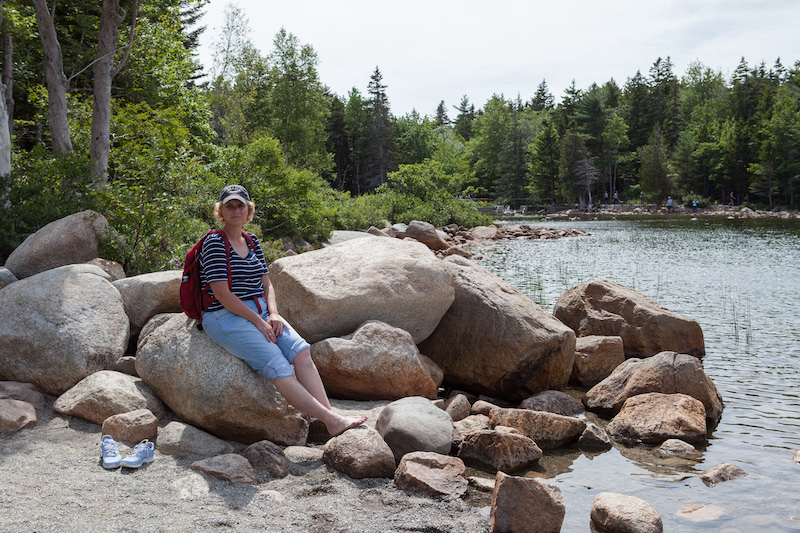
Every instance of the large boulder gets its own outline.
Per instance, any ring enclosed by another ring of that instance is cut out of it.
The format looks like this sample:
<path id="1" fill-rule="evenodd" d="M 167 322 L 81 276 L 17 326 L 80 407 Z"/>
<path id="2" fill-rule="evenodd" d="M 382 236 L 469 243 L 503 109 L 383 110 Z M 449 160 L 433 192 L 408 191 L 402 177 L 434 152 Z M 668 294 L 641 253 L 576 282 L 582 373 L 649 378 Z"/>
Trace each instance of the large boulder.
<path id="1" fill-rule="evenodd" d="M 123 356 L 128 343 L 130 325 L 119 291 L 110 283 L 108 274 L 94 265 L 76 264 L 53 269 L 19 281 L 0 290 L 0 379 L 33 383 L 46 393 L 60 395 L 86 377 L 100 370 L 112 368 L 118 359 Z"/>
<path id="2" fill-rule="evenodd" d="M 586 422 L 580 419 L 542 411 L 534 411 L 523 409 L 499 408 L 491 411 L 489 416 L 491 427 L 504 426 L 518 429 L 522 434 L 532 439 L 542 449 L 550 449 L 559 447 L 578 440 L 581 435 L 586 428 Z"/>
<path id="3" fill-rule="evenodd" d="M 489 467 L 495 470 L 510 472 L 532 465 L 542 457 L 542 451 L 532 439 L 515 430 L 497 430 L 485 429 L 466 434 L 459 446 L 458 455 L 465 463 L 475 465 L 481 468 Z"/>
<path id="4" fill-rule="evenodd" d="M 173 270 L 152 273 L 121 279 L 112 283 L 118 289 L 123 298 L 125 311 L 131 321 L 131 336 L 137 336 L 148 320 L 160 313 L 178 313 L 182 312 L 179 302 L 179 291 L 183 271 Z"/>
<path id="5" fill-rule="evenodd" d="M 279 259 L 270 266 L 270 277 L 274 286 L 280 312 L 310 344 L 327 338 L 349 335 L 367 320 L 379 320 L 409 332 L 417 344 L 427 338 L 434 330 L 453 301 L 454 295 L 450 272 L 423 243 L 372 237 L 348 241 L 322 249 Z"/>
<path id="6" fill-rule="evenodd" d="M 195 322 L 182 314 L 176 314 L 151 332 L 137 352 L 136 371 L 145 383 L 183 420 L 223 439 L 243 442 L 248 444 L 265 439 L 284 445 L 304 444 L 308 433 L 308 422 L 284 400 L 268 379 L 252 370 L 246 363 L 227 352 L 194 326 Z"/>
<path id="7" fill-rule="evenodd" d="M 648 444 L 660 444 L 669 439 L 678 439 L 690 442 L 700 442 L 706 440 L 706 414 L 702 403 L 692 397 L 682 394 L 645 393 L 629 398 L 618 413 L 607 426 L 608 434 L 616 440 L 640 442 Z"/>
<path id="8" fill-rule="evenodd" d="M 401 490 L 416 492 L 438 497 L 460 498 L 466 494 L 468 483 L 465 473 L 466 469 L 462 459 L 433 452 L 418 451 L 406 454 L 401 460 L 394 474 L 394 483 Z"/>
<path id="9" fill-rule="evenodd" d="M 576 341 L 575 358 L 572 373 L 570 377 L 570 383 L 584 387 L 592 387 L 610 375 L 616 367 L 623 363 L 625 359 L 624 348 L 622 338 L 618 336 L 603 336 L 591 335 L 584 337 L 578 337 Z"/>
<path id="10" fill-rule="evenodd" d="M 441 262 L 451 271 L 455 286 L 455 300 L 432 335 L 419 345 L 420 351 L 430 357 L 444 370 L 446 382 L 464 389 L 497 397 L 518 401 L 543 390 L 564 388 L 572 371 L 575 343 L 575 333 L 546 312 L 529 298 L 505 281 L 476 264 L 460 256 L 449 256 Z"/>
<path id="11" fill-rule="evenodd" d="M 534 478 L 511 476 L 498 470 L 495 479 L 495 484 L 490 511 L 491 533 L 560 533 L 566 513 L 566 508 L 561 490 L 556 486 Z"/>
<path id="12" fill-rule="evenodd" d="M 101 214 L 88 210 L 51 222 L 26 238 L 6 259 L 5 265 L 17 278 L 22 279 L 47 270 L 71 264 L 83 263 L 99 257 L 99 240 L 108 230 L 108 222 Z"/>
<path id="13" fill-rule="evenodd" d="M 166 413 L 163 403 L 141 379 L 115 371 L 106 370 L 97 372 L 85 378 L 56 399 L 53 406 L 56 412 L 67 415 L 76 416 L 97 424 L 103 424 L 106 418 L 119 414 L 147 408 L 157 419 L 163 418 Z"/>
<path id="14" fill-rule="evenodd" d="M 395 471 L 395 459 L 391 449 L 376 430 L 367 426 L 360 426 L 344 432 L 328 441 L 325 446 L 323 454 L 323 461 L 333 469 L 345 474 L 354 479 L 375 478 L 392 478 Z"/>
<path id="15" fill-rule="evenodd" d="M 707 419 L 713 424 L 718 420 L 724 408 L 722 398 L 711 379 L 704 371 L 700 360 L 690 355 L 671 352 L 662 352 L 647 359 L 630 358 L 614 370 L 610 376 L 596 385 L 586 393 L 583 402 L 589 410 L 606 415 L 618 413 L 625 401 L 629 398 L 639 394 L 654 392 L 669 394 L 682 393 L 697 399 L 704 405 Z"/>
<path id="16" fill-rule="evenodd" d="M 311 345 L 311 354 L 329 395 L 333 397 L 358 400 L 397 399 L 410 396 L 421 396 L 432 399 L 436 397 L 439 384 L 432 378 L 429 365 L 420 357 L 419 351 L 409 332 L 378 321 L 368 321 L 352 334 L 341 338 L 329 338 Z"/>
<path id="17" fill-rule="evenodd" d="M 409 397 L 392 402 L 381 411 L 376 424 L 376 429 L 392 450 L 397 462 L 407 453 L 415 451 L 431 451 L 447 455 L 451 449 L 453 437 L 453 423 L 449 414 L 435 406 L 427 399 L 420 397 Z"/>
<path id="18" fill-rule="evenodd" d="M 556 302 L 553 313 L 559 320 L 574 330 L 578 337 L 594 335 L 605 336 L 618 336 L 622 338 L 626 357 L 648 357 L 660 352 L 669 350 L 701 357 L 705 355 L 703 332 L 696 321 L 677 314 L 651 300 L 640 292 L 608 279 L 600 279 L 583 283 L 564 292 Z"/>
<path id="19" fill-rule="evenodd" d="M 405 233 L 406 237 L 412 238 L 424 244 L 433 250 L 444 250 L 452 246 L 446 242 L 434 226 L 427 222 L 413 220 L 410 223 Z"/>

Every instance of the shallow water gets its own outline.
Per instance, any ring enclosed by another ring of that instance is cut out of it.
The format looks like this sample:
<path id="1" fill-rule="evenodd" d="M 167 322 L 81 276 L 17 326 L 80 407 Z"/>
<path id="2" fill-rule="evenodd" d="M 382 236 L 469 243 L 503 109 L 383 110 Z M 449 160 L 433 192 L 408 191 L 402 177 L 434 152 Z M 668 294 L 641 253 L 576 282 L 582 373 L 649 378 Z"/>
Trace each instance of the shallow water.
<path id="1" fill-rule="evenodd" d="M 718 531 L 731 532 L 800 531 L 800 465 L 792 463 L 792 451 L 800 449 L 800 343 L 800 318 L 797 301 L 800 296 L 800 220 L 663 219 L 568 221 L 517 218 L 507 223 L 587 230 L 591 236 L 553 240 L 518 240 L 502 242 L 482 250 L 478 262 L 524 292 L 550 313 L 560 293 L 584 281 L 605 277 L 634 288 L 673 311 L 697 320 L 703 329 L 706 347 L 704 366 L 726 402 L 722 418 L 697 461 L 660 460 L 647 447 L 617 448 L 603 454 L 585 454 L 573 449 L 545 457 L 539 467 L 525 475 L 543 476 L 561 488 L 568 509 L 563 532 L 588 531 L 591 503 L 598 492 L 608 491 L 635 495 L 649 502 L 661 514 L 666 532 Z M 709 487 L 694 474 L 723 463 L 731 463 L 746 471 L 748 476 Z M 701 514 L 680 512 L 692 504 L 722 507 L 722 518 L 695 523 L 689 517 Z"/>

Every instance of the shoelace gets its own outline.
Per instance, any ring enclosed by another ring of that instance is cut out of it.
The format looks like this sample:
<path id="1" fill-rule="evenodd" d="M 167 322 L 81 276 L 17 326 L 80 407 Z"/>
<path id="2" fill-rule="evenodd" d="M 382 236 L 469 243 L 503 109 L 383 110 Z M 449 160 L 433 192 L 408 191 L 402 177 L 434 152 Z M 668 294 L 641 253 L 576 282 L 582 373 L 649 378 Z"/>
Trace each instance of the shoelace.
<path id="1" fill-rule="evenodd" d="M 147 442 L 143 442 L 145 443 L 140 443 L 135 446 L 133 450 L 132 455 L 137 455 L 141 453 L 142 452 L 146 452 L 147 448 Z"/>
<path id="2" fill-rule="evenodd" d="M 103 456 L 107 456 L 114 455 L 117 451 L 115 448 L 113 441 L 102 441 L 101 446 Z"/>

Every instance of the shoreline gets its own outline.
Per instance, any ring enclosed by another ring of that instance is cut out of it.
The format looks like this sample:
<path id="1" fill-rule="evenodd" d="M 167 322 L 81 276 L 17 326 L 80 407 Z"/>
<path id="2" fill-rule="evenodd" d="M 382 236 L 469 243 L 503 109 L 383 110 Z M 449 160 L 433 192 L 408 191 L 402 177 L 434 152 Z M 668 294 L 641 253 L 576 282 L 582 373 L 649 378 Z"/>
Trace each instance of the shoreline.
<path id="1" fill-rule="evenodd" d="M 572 208 L 563 209 L 557 208 L 544 208 L 536 210 L 527 210 L 521 213 L 517 212 L 503 216 L 497 216 L 501 220 L 511 220 L 519 218 L 531 218 L 540 217 L 546 219 L 569 217 L 604 216 L 641 216 L 710 217 L 722 217 L 730 219 L 800 219 L 800 211 L 773 208 L 773 210 L 751 209 L 745 206 L 726 206 L 716 205 L 695 209 L 682 206 L 674 206 L 671 211 L 665 206 L 660 206 L 653 204 L 612 204 L 602 206 L 588 211 Z"/>

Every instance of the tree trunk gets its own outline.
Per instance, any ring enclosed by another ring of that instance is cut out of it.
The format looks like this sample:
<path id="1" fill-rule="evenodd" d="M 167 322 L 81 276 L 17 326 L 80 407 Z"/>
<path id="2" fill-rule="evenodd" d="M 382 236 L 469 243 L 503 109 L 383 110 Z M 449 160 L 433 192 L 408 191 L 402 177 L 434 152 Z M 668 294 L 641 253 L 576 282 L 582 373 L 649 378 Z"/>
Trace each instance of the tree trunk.
<path id="1" fill-rule="evenodd" d="M 98 44 L 96 61 L 93 68 L 94 78 L 93 94 L 94 98 L 91 131 L 91 140 L 90 157 L 93 177 L 99 182 L 106 182 L 110 147 L 111 95 L 111 86 L 114 73 L 114 60 L 118 36 L 118 29 L 125 16 L 125 11 L 120 7 L 119 0 L 103 0 L 99 26 Z"/>
<path id="2" fill-rule="evenodd" d="M 2 81 L 0 81 L 0 176 L 7 176 L 11 171 L 11 123 L 9 116 L 6 95 L 11 93 L 6 89 L 10 84 L 10 76 L 7 76 L 11 71 L 10 63 L 11 59 L 11 36 L 6 32 L 2 32 L 3 54 L 3 72 Z M 3 1 L 0 0 L 0 25 L 2 25 L 2 13 Z"/>
<path id="3" fill-rule="evenodd" d="M 44 67 L 48 91 L 48 118 L 54 149 L 61 154 L 72 152 L 72 146 L 69 135 L 67 116 L 66 96 L 68 83 L 64 72 L 60 45 L 57 36 L 52 19 L 45 0 L 32 0 L 36 11 L 36 18 L 44 54 Z"/>
<path id="4" fill-rule="evenodd" d="M 8 123 L 9 135 L 13 136 L 14 130 L 14 126 L 13 122 L 14 112 L 13 85 L 13 42 L 12 37 L 8 32 L 2 34 L 3 50 L 3 66 L 2 83 L 5 88 L 4 98 L 8 117 Z"/>

